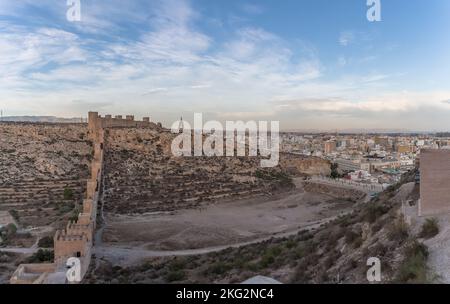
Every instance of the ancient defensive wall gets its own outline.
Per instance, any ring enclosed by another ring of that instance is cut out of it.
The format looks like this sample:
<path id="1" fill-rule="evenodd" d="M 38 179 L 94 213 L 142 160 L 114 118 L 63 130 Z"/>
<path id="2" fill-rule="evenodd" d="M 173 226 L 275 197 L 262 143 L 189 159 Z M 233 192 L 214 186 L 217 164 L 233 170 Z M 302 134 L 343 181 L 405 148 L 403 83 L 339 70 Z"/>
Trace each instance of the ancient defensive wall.
<path id="1" fill-rule="evenodd" d="M 68 223 L 65 229 L 56 231 L 54 238 L 54 262 L 45 264 L 25 264 L 19 265 L 10 280 L 10 284 L 35 284 L 68 283 L 66 276 L 67 268 L 67 260 L 72 257 L 76 257 L 80 260 L 81 268 L 81 278 L 83 278 L 87 271 L 91 260 L 91 254 L 96 226 L 97 207 L 101 193 L 104 151 L 105 129 L 118 127 L 127 128 L 136 128 L 157 126 L 147 117 L 140 121 L 135 121 L 133 115 L 127 115 L 124 120 L 121 115 L 113 118 L 110 114 L 103 117 L 99 116 L 97 112 L 89 112 L 88 117 L 88 124 L 89 136 L 93 143 L 94 147 L 94 155 L 91 166 L 91 173 L 90 178 L 87 182 L 86 196 L 83 202 L 83 210 L 79 215 L 77 221 Z"/>

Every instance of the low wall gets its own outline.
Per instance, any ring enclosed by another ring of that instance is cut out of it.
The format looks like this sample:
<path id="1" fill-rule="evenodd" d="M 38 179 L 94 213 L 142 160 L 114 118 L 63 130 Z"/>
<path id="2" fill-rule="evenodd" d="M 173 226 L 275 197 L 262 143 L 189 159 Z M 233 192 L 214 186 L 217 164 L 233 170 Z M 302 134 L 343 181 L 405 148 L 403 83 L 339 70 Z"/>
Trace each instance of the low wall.
<path id="1" fill-rule="evenodd" d="M 335 186 L 346 187 L 366 192 L 381 192 L 385 190 L 385 186 L 378 184 L 365 184 L 343 179 L 334 179 L 326 177 L 319 176 L 315 176 L 311 178 L 311 181 L 315 182 L 319 182 Z"/>

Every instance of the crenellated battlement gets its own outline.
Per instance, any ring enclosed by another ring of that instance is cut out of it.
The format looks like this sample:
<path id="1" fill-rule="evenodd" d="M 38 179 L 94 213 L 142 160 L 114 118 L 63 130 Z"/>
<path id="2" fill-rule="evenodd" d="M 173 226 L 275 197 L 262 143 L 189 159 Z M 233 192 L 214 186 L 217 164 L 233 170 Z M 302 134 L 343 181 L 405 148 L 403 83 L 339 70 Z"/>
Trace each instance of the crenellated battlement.
<path id="1" fill-rule="evenodd" d="M 89 112 L 88 117 L 88 127 L 91 133 L 96 131 L 94 130 L 98 130 L 106 128 L 142 128 L 155 127 L 159 124 L 152 123 L 149 117 L 145 117 L 140 121 L 135 120 L 134 115 L 126 115 L 124 120 L 122 115 L 118 115 L 114 116 L 108 114 L 103 117 L 98 114 L 98 112 Z"/>
<path id="2" fill-rule="evenodd" d="M 81 239 L 85 239 L 89 241 L 92 237 L 92 225 L 84 225 L 74 224 L 68 223 L 67 227 L 63 230 L 59 230 L 55 233 L 54 240 L 57 241 L 71 240 L 74 239 L 76 240 Z"/>
<path id="3" fill-rule="evenodd" d="M 81 241 L 81 242 L 83 249 L 85 244 L 89 241 L 88 236 L 80 230 L 76 229 L 76 230 L 71 231 L 66 234 L 61 233 L 56 235 L 55 236 L 55 241 L 58 242 L 76 242 Z M 64 256 L 59 254 L 58 256 Z"/>
<path id="4" fill-rule="evenodd" d="M 90 252 L 91 243 L 91 239 L 88 235 L 89 231 L 86 232 L 84 229 L 71 229 L 69 230 L 62 230 L 56 232 L 54 239 L 54 248 L 55 262 L 59 267 L 63 267 L 67 258 L 74 257 L 79 257 L 77 258 L 85 257 L 87 252 Z"/>
<path id="5" fill-rule="evenodd" d="M 89 239 L 92 237 L 93 233 L 93 226 L 92 222 L 86 222 L 79 219 L 78 221 L 74 222 L 69 222 L 66 227 L 66 235 L 80 235 L 87 234 Z M 87 213 L 86 216 L 88 216 Z"/>

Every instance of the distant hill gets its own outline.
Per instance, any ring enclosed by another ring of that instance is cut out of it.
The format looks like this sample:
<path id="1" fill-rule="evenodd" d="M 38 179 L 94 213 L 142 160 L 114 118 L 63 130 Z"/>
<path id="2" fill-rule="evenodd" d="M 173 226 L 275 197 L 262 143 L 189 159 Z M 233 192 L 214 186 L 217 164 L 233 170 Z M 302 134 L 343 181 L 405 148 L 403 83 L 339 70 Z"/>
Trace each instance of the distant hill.
<path id="1" fill-rule="evenodd" d="M 302 129 L 292 129 L 284 130 L 281 132 L 290 133 L 316 134 L 326 133 L 333 134 L 387 134 L 385 135 L 392 134 L 423 134 L 434 133 L 430 131 L 416 131 L 405 129 L 354 129 L 342 129 L 334 130 Z"/>
<path id="2" fill-rule="evenodd" d="M 38 122 L 59 123 L 77 123 L 86 122 L 86 119 L 80 117 L 78 118 L 64 118 L 52 116 L 7 116 L 2 118 L 2 121 L 7 122 Z"/>

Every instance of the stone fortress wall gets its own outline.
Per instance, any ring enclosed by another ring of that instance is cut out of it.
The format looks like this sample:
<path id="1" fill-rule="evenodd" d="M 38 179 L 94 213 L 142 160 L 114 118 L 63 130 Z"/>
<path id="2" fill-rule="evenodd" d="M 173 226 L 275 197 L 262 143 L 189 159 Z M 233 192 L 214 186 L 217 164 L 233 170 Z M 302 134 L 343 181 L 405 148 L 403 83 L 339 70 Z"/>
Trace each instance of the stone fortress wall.
<path id="1" fill-rule="evenodd" d="M 139 128 L 157 126 L 148 118 L 144 118 L 143 121 L 135 121 L 134 116 L 129 115 L 123 120 L 121 115 L 114 118 L 110 115 L 103 117 L 99 116 L 97 112 L 89 112 L 88 117 L 88 124 L 89 136 L 94 145 L 94 156 L 91 166 L 91 177 L 87 182 L 87 186 L 86 197 L 83 202 L 83 209 L 76 222 L 69 222 L 64 230 L 59 230 L 55 233 L 54 240 L 54 262 L 46 264 L 21 264 L 14 273 L 10 280 L 10 284 L 38 284 L 67 283 L 66 275 L 67 267 L 66 263 L 69 258 L 76 257 L 80 259 L 81 265 L 81 277 L 83 278 L 87 271 L 91 260 L 91 252 L 96 225 L 97 207 L 101 189 L 105 140 L 105 129 L 118 127 L 129 128 Z"/>

